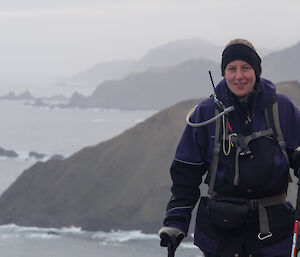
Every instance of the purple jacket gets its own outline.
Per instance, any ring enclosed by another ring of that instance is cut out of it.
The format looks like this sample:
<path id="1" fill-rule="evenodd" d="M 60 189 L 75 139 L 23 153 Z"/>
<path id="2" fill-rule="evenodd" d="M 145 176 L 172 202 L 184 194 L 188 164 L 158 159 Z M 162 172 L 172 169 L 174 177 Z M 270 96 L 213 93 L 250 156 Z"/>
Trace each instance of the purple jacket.
<path id="1" fill-rule="evenodd" d="M 202 182 L 202 178 L 207 172 L 212 160 L 214 144 L 215 122 L 203 127 L 194 128 L 187 125 L 179 143 L 171 169 L 171 176 L 173 181 L 172 192 L 173 196 L 168 204 L 164 225 L 178 228 L 187 233 L 189 226 L 192 211 L 200 196 L 199 186 Z M 288 254 L 291 242 L 292 229 L 292 222 L 293 208 L 289 203 L 285 203 L 280 207 L 269 208 L 270 226 L 275 232 L 272 239 L 261 242 L 256 238 L 259 228 L 255 217 L 245 229 L 243 236 L 230 236 L 230 247 L 220 241 L 227 239 L 227 232 L 219 232 L 213 228 L 208 218 L 204 214 L 201 206 L 208 200 L 202 197 L 199 205 L 196 222 L 194 242 L 204 251 L 216 254 L 226 250 L 229 255 L 237 252 L 243 244 L 253 249 L 253 253 L 262 256 L 273 256 L 281 254 Z M 219 160 L 215 190 L 220 194 L 224 193 L 251 199 L 275 195 L 286 191 L 288 183 L 288 163 L 278 144 L 273 149 L 259 152 L 258 162 L 261 170 L 265 170 L 263 165 L 270 165 L 265 169 L 269 169 L 268 173 L 258 172 L 255 167 L 249 181 L 249 185 L 245 184 L 244 186 L 228 190 L 226 178 L 226 163 Z M 281 130 L 286 144 L 287 153 L 290 158 L 292 151 L 300 145 L 300 112 L 286 96 L 277 93 L 277 98 Z M 276 93 L 273 83 L 261 77 L 258 87 L 258 93 L 253 100 L 252 133 L 267 129 L 264 112 L 266 107 Z M 212 98 L 208 98 L 199 104 L 190 119 L 195 124 L 209 119 L 215 115 L 215 105 Z M 228 98 L 229 89 L 224 79 L 216 87 L 217 98 L 227 106 L 232 104 Z M 236 110 L 230 113 L 229 121 L 235 133 L 241 133 L 241 114 Z M 267 159 L 271 159 L 268 164 Z"/>

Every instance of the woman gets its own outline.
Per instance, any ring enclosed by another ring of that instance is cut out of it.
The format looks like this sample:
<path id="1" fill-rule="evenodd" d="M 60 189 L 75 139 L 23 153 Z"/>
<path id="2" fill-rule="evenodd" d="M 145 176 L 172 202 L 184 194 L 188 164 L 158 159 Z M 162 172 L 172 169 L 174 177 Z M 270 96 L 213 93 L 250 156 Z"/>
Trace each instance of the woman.
<path id="1" fill-rule="evenodd" d="M 179 243 L 187 234 L 191 216 L 191 212 L 200 196 L 199 186 L 202 182 L 203 175 L 207 174 L 205 181 L 209 186 L 208 197 L 201 197 L 197 214 L 194 238 L 194 243 L 204 252 L 205 256 L 266 256 L 270 257 L 281 256 L 290 256 L 294 217 L 294 210 L 290 203 L 286 201 L 287 186 L 290 181 L 289 167 L 298 170 L 299 166 L 299 151 L 295 150 L 300 144 L 300 112 L 287 97 L 276 93 L 275 87 L 271 81 L 261 78 L 261 60 L 254 47 L 248 40 L 237 39 L 230 42 L 225 48 L 222 54 L 221 70 L 224 78 L 217 86 L 215 91 L 216 95 L 215 99 L 209 98 L 200 103 L 189 118 L 189 124 L 185 129 L 177 149 L 175 157 L 171 167 L 171 176 L 173 181 L 172 196 L 168 204 L 164 225 L 159 232 L 161 239 L 161 246 L 168 246 L 169 250 L 174 252 Z M 206 121 L 222 112 L 227 107 L 229 112 L 218 119 L 205 125 L 201 122 Z"/>

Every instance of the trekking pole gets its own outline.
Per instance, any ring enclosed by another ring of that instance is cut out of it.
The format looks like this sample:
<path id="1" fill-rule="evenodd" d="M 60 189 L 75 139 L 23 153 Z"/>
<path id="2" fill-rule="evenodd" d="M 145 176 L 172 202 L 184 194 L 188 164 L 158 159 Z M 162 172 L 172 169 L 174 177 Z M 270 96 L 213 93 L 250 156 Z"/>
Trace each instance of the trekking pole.
<path id="1" fill-rule="evenodd" d="M 299 227 L 300 213 L 300 177 L 297 184 L 298 186 L 297 197 L 296 201 L 295 218 L 294 226 L 293 239 L 292 244 L 291 257 L 295 257 L 296 256 L 296 252 L 297 248 L 296 249 L 297 244 L 297 240 Z M 298 173 L 299 175 L 300 168 L 298 168 Z"/>
<path id="2" fill-rule="evenodd" d="M 171 237 L 171 238 L 165 233 L 163 233 L 160 235 L 162 239 L 168 237 L 168 244 L 163 246 L 167 246 L 168 253 L 168 257 L 173 257 L 175 256 L 175 252 L 181 241 L 183 240 L 184 236 L 182 233 L 180 234 L 175 238 L 176 237 Z"/>
<path id="3" fill-rule="evenodd" d="M 174 257 L 175 255 L 175 251 L 173 246 L 171 242 L 168 244 L 167 250 L 168 248 L 168 257 Z"/>

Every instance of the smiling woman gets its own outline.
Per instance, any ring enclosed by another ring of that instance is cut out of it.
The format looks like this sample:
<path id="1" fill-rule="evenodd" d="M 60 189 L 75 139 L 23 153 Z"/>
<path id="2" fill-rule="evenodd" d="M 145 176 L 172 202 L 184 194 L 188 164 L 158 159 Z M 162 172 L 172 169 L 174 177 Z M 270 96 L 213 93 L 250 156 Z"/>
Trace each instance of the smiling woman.
<path id="1" fill-rule="evenodd" d="M 208 196 L 201 196 L 198 208 L 195 230 L 194 242 L 204 253 L 205 257 L 223 257 L 227 256 L 254 257 L 290 257 L 291 237 L 293 229 L 294 210 L 290 203 L 286 201 L 286 194 L 289 183 L 289 167 L 298 170 L 299 166 L 295 161 L 295 150 L 300 144 L 300 136 L 298 132 L 300 127 L 300 112 L 287 97 L 276 93 L 276 88 L 272 82 L 261 77 L 261 60 L 255 49 L 250 42 L 238 39 L 230 42 L 225 48 L 222 54 L 221 68 L 224 79 L 216 86 L 214 95 L 200 103 L 190 117 L 191 122 L 206 125 L 194 126 L 189 123 L 184 132 L 177 149 L 170 171 L 173 182 L 172 190 L 172 196 L 168 204 L 164 225 L 159 232 L 161 239 L 161 246 L 167 246 L 171 257 L 183 238 L 187 235 L 192 211 L 200 196 L 199 186 L 202 182 L 202 177 L 206 174 L 205 183 L 209 186 Z M 222 117 L 222 121 L 214 118 L 214 123 L 206 124 L 213 117 L 219 117 L 222 112 L 232 107 L 231 112 Z"/>

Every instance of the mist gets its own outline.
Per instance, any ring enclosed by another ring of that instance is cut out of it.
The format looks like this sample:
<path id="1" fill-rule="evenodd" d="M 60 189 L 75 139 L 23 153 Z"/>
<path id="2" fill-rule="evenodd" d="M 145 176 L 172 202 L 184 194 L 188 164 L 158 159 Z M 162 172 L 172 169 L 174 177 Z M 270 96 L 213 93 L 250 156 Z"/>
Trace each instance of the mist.
<path id="1" fill-rule="evenodd" d="M 83 71 L 98 63 L 116 60 L 134 60 L 142 57 L 152 48 L 171 41 L 188 38 L 201 38 L 217 45 L 222 46 L 235 37 L 244 37 L 250 40 L 260 49 L 266 49 L 277 50 L 294 44 L 300 41 L 298 11 L 300 7 L 299 1 L 287 1 L 273 0 L 244 2 L 233 0 L 224 2 L 220 0 L 200 1 L 193 0 L 184 2 L 179 0 L 147 1 L 128 0 L 124 1 L 96 1 L 92 0 L 60 1 L 38 1 L 32 0 L 26 1 L 14 0 L 1 4 L 0 21 L 1 40 L 0 45 L 0 79 L 1 87 L 0 92 L 4 93 L 10 90 L 21 91 L 26 88 L 41 94 L 62 79 L 73 76 L 78 73 Z"/>

